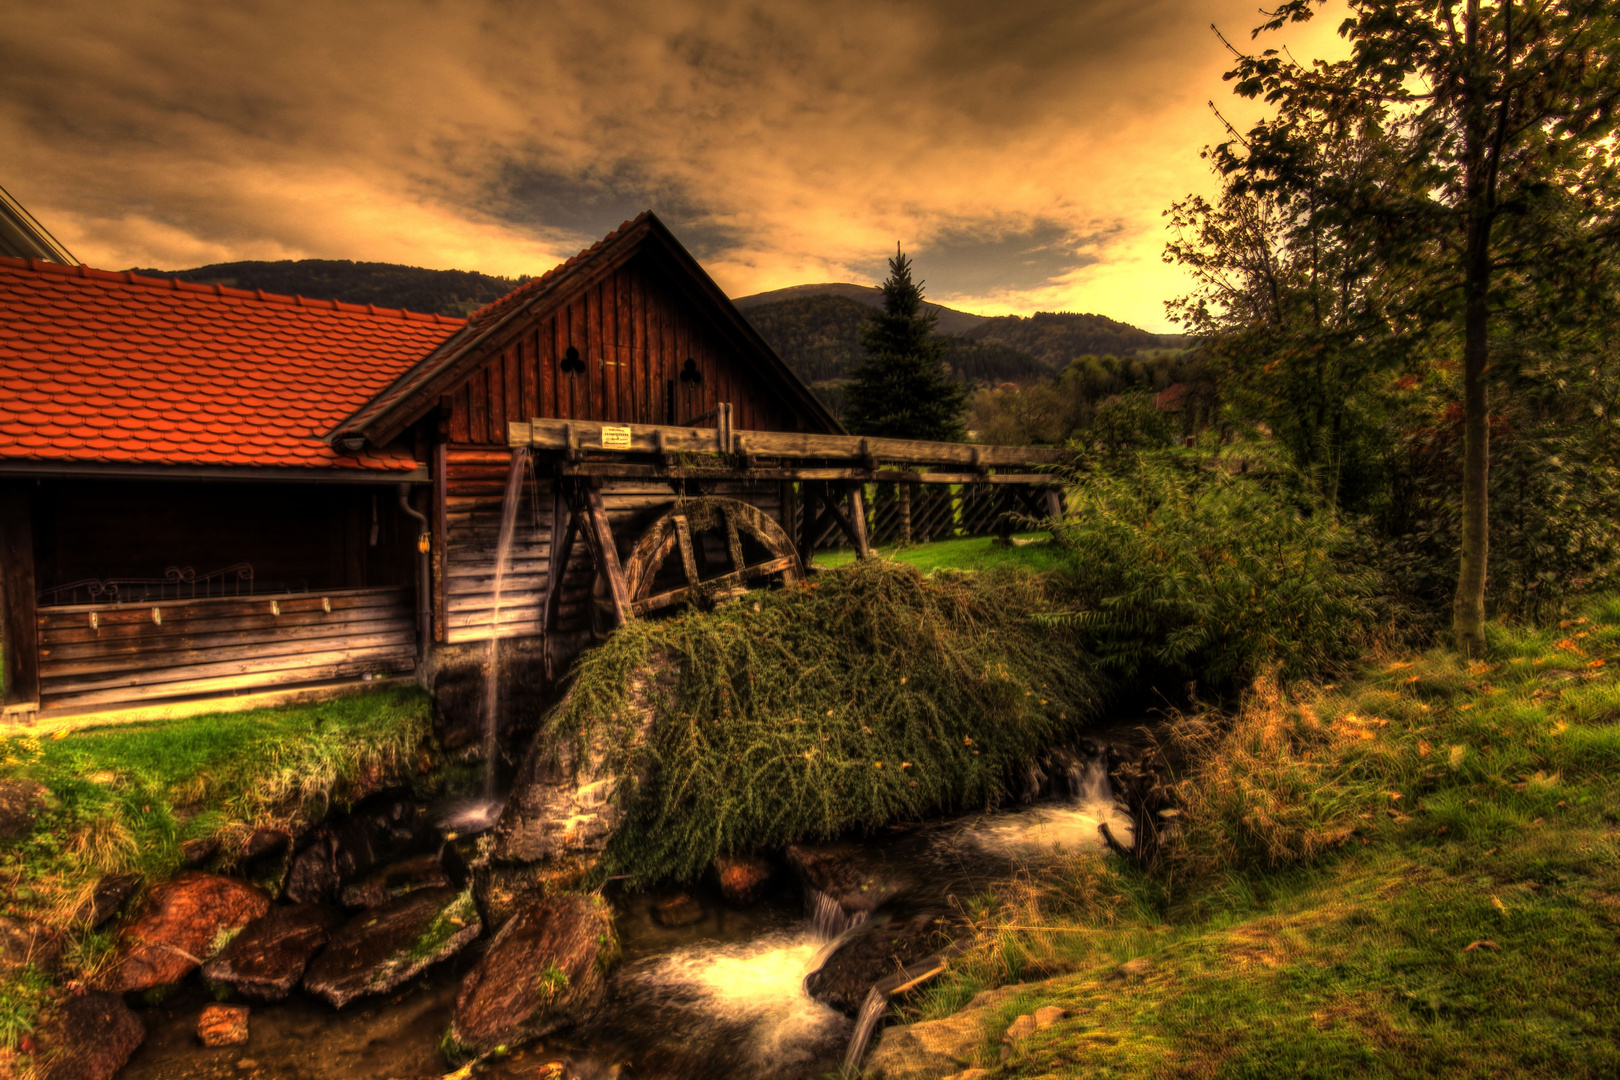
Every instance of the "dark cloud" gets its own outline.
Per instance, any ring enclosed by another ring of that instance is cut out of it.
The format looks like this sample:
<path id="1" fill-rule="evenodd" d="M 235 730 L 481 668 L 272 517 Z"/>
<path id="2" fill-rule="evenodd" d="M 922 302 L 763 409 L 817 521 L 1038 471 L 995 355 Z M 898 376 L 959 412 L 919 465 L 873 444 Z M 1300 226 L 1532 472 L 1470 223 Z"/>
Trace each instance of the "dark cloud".
<path id="1" fill-rule="evenodd" d="M 179 266 L 252 257 L 353 257 L 512 273 L 537 272 L 649 205 L 669 219 L 724 287 L 738 294 L 812 280 L 877 277 L 895 238 L 928 255 L 934 295 L 991 308 L 1082 306 L 1150 322 L 1181 279 L 1160 263 L 1160 209 L 1206 181 L 1195 151 L 1217 134 L 1202 102 L 1220 91 L 1225 57 L 1206 27 L 1212 19 L 1242 30 L 1256 15 L 1239 0 L 972 0 L 733 3 L 725 0 L 603 0 L 588 4 L 502 0 L 123 0 L 56 0 L 9 7 L 0 29 L 0 178 L 82 256 L 107 265 Z"/>

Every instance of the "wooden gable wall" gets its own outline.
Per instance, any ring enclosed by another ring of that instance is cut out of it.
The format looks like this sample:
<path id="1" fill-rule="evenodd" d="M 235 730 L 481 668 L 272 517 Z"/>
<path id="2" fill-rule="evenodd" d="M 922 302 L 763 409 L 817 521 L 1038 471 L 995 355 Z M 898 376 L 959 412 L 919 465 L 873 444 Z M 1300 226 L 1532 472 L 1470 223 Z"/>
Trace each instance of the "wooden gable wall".
<path id="1" fill-rule="evenodd" d="M 506 423 L 537 417 L 643 423 L 683 423 L 730 401 L 736 428 L 795 431 L 805 426 L 766 373 L 751 370 L 750 362 L 695 305 L 681 297 L 644 255 L 597 278 L 485 363 L 450 395 L 449 442 L 453 445 L 506 445 Z M 577 349 L 586 370 L 576 374 L 563 373 L 560 365 L 569 347 Z M 702 382 L 694 386 L 679 379 L 686 360 L 694 360 Z M 715 426 L 711 417 L 700 426 Z"/>

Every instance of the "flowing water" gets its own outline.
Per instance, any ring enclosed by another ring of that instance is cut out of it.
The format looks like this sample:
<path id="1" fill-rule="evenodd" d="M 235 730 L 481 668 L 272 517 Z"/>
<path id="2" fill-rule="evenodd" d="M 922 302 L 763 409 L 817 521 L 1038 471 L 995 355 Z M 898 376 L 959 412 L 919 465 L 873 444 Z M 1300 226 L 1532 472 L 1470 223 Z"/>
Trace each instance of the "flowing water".
<path id="1" fill-rule="evenodd" d="M 499 711 L 500 656 L 499 645 L 503 635 L 499 625 L 505 577 L 509 567 L 518 510 L 522 500 L 523 483 L 527 473 L 530 450 L 525 447 L 514 450 L 505 488 L 494 565 L 492 633 L 488 643 L 483 710 L 485 775 L 485 793 L 487 800 L 494 797 Z"/>
<path id="2" fill-rule="evenodd" d="M 834 898 L 788 884 L 747 910 L 732 909 L 715 892 L 693 888 L 703 920 L 683 928 L 662 927 L 653 916 L 660 894 L 612 894 L 623 959 L 610 977 L 607 1001 L 588 1022 L 567 1033 L 480 1068 L 476 1076 L 496 1080 L 570 1076 L 583 1080 L 712 1080 L 811 1080 L 837 1072 L 847 1055 L 858 1061 L 886 1012 L 887 994 L 870 994 L 856 1021 L 808 996 L 804 981 L 843 946 L 876 927 L 923 912 L 941 911 L 1020 870 L 1034 870 L 1054 852 L 1098 849 L 1097 823 L 1107 819 L 1120 837 L 1129 837 L 1129 824 L 1114 806 L 1103 765 L 1096 760 L 1069 779 L 1069 798 L 883 834 L 852 846 L 886 898 L 871 912 L 846 912 Z M 253 1006 L 249 1046 L 207 1049 L 196 1043 L 195 1020 L 207 997 L 196 987 L 144 1012 L 150 1036 L 120 1080 L 435 1080 L 448 1072 L 437 1049 L 461 979 L 476 958 L 469 951 L 386 997 L 357 1002 L 339 1013 L 301 997 L 279 1005 Z M 442 817 L 460 820 L 480 803 Z"/>

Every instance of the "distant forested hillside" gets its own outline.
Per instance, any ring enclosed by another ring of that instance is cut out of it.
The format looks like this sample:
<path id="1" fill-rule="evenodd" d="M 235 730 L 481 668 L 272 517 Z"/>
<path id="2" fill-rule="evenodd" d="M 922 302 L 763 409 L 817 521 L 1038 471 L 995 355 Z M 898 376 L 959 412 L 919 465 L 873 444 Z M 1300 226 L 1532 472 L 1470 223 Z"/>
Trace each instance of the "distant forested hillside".
<path id="1" fill-rule="evenodd" d="M 1141 351 L 1180 347 L 1181 338 L 1152 334 L 1098 315 L 1040 313 L 1034 316 L 974 317 L 955 313 L 978 321 L 963 333 L 941 335 L 947 343 L 946 361 L 961 378 L 974 383 L 1028 383 L 1049 378 L 1077 356 L 1092 354 L 1130 355 Z M 861 331 L 872 309 L 870 304 L 847 295 L 830 293 L 812 294 L 807 286 L 778 292 L 790 295 L 787 299 L 751 304 L 742 312 L 804 381 L 814 384 L 841 379 L 862 360 Z"/>
<path id="2" fill-rule="evenodd" d="M 457 270 L 434 270 L 387 263 L 308 259 L 295 261 L 248 261 L 210 265 L 182 271 L 139 269 L 134 272 L 194 282 L 308 297 L 452 316 L 465 316 L 510 291 L 524 280 Z"/>
<path id="3" fill-rule="evenodd" d="M 1157 335 L 1100 315 L 1090 314 L 1039 312 L 1032 316 L 1000 316 L 988 318 L 968 334 L 970 338 L 995 342 L 1021 350 L 1055 368 L 1061 368 L 1077 357 L 1085 355 L 1106 355 L 1127 356 L 1141 351 L 1184 347 L 1182 335 Z"/>

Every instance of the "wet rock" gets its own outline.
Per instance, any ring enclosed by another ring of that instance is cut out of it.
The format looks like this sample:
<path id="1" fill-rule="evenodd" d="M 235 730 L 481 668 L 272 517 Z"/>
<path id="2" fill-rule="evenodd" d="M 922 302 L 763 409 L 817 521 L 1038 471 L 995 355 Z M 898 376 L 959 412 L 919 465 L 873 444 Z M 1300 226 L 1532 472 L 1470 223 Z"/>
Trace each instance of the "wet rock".
<path id="1" fill-rule="evenodd" d="M 49 1009 L 34 1032 L 36 1077 L 40 1080 L 112 1080 L 145 1038 L 144 1024 L 116 993 L 91 991 L 65 996 Z"/>
<path id="2" fill-rule="evenodd" d="M 217 836 L 189 840 L 181 843 L 181 853 L 182 859 L 187 866 L 194 868 L 200 866 L 217 853 L 221 845 Z"/>
<path id="3" fill-rule="evenodd" d="M 442 888 L 450 886 L 451 882 L 437 855 L 428 854 L 383 866 L 374 870 L 360 881 L 343 888 L 341 892 L 341 903 L 348 908 L 368 908 L 377 907 L 415 891 L 428 888 Z"/>
<path id="4" fill-rule="evenodd" d="M 736 906 L 745 907 L 757 902 L 761 898 L 773 878 L 774 868 L 768 860 L 754 856 L 722 856 L 716 858 L 714 865 L 722 895 L 727 902 Z"/>
<path id="5" fill-rule="evenodd" d="M 602 1000 L 605 986 L 603 972 L 617 951 L 610 910 L 602 899 L 571 894 L 541 899 L 526 906 L 504 926 L 464 981 L 456 1002 L 445 1045 L 458 1058 L 485 1053 L 500 1045 L 513 1046 L 537 1038 L 581 1018 Z"/>
<path id="6" fill-rule="evenodd" d="M 704 914 L 702 907 L 687 894 L 683 893 L 654 903 L 652 907 L 653 918 L 663 927 L 676 928 L 694 924 L 703 920 Z"/>
<path id="7" fill-rule="evenodd" d="M 248 998 L 265 1001 L 284 1000 L 303 976 L 310 959 L 326 944 L 332 930 L 340 920 L 330 909 L 312 903 L 272 907 L 265 915 L 249 924 L 216 956 L 203 965 L 201 975 L 212 989 L 224 989 Z"/>
<path id="8" fill-rule="evenodd" d="M 41 923 L 9 916 L 0 916 L 0 973 L 10 972 L 28 966 L 51 974 L 59 969 L 64 946 L 62 935 L 56 930 Z"/>
<path id="9" fill-rule="evenodd" d="M 134 892 L 140 881 L 140 876 L 133 874 L 103 875 L 92 891 L 74 912 L 73 921 L 94 928 L 100 926 L 115 915 L 125 902 Z"/>
<path id="10" fill-rule="evenodd" d="M 215 1003 L 204 1007 L 199 1018 L 197 1032 L 199 1040 L 204 1046 L 215 1047 L 245 1045 L 249 1038 L 249 1010 L 247 1006 Z"/>
<path id="11" fill-rule="evenodd" d="M 359 996 L 387 992 L 439 960 L 445 959 L 478 937 L 482 925 L 470 893 L 443 888 L 417 891 L 381 907 L 361 912 L 333 933 L 325 949 L 310 964 L 303 981 L 304 989 L 340 1008 Z"/>
<path id="12" fill-rule="evenodd" d="M 474 874 L 474 894 L 486 927 L 499 929 L 526 904 L 543 897 L 578 890 L 595 861 L 591 856 L 564 857 L 545 864 L 491 864 Z"/>
<path id="13" fill-rule="evenodd" d="M 34 781 L 13 779 L 0 781 L 0 841 L 17 840 L 33 832 L 38 815 L 58 805 L 55 798 L 45 786 Z"/>
<path id="14" fill-rule="evenodd" d="M 514 786 L 495 828 L 495 858 L 504 861 L 540 862 L 571 853 L 602 851 L 621 814 L 611 798 L 620 780 L 607 769 L 610 753 L 624 748 L 625 733 L 616 725 L 600 724 L 593 733 L 583 759 L 577 759 L 574 741 L 543 730 L 533 738 L 514 778 Z M 631 676 L 627 690 L 627 710 L 631 745 L 640 745 L 651 726 L 656 699 L 674 684 L 680 669 L 671 654 L 661 652 Z"/>
<path id="15" fill-rule="evenodd" d="M 932 915 L 922 914 L 906 920 L 863 929 L 848 940 L 815 972 L 805 980 L 806 991 L 814 998 L 851 1016 L 858 1014 L 868 992 L 879 980 L 905 966 L 937 953 L 947 943 L 942 934 L 945 924 Z"/>
<path id="16" fill-rule="evenodd" d="M 433 842 L 434 834 L 425 809 L 416 803 L 400 799 L 342 817 L 318 829 L 307 846 L 294 857 L 284 896 L 293 902 L 318 902 L 335 898 L 342 883 L 368 871 L 377 864 L 415 854 Z"/>
<path id="17" fill-rule="evenodd" d="M 244 842 L 240 854 L 244 859 L 252 859 L 281 852 L 291 843 L 292 837 L 289 831 L 275 827 L 261 826 L 252 830 Z"/>
<path id="18" fill-rule="evenodd" d="M 847 924 L 868 916 L 884 901 L 896 894 L 905 883 L 891 875 L 881 862 L 852 846 L 844 845 L 818 848 L 794 845 L 785 850 L 788 862 L 795 869 L 806 885 L 818 897 L 817 904 L 836 906 L 838 918 L 832 919 Z M 816 911 L 817 922 L 828 922 L 828 912 Z M 826 931 L 836 932 L 844 928 L 840 925 L 823 926 Z"/>
<path id="19" fill-rule="evenodd" d="M 175 983 L 208 960 L 222 943 L 221 937 L 243 927 L 266 912 L 271 902 L 265 890 L 235 878 L 189 871 L 152 889 L 137 916 L 121 930 L 113 971 L 105 988 L 119 992 L 139 991 Z"/>

